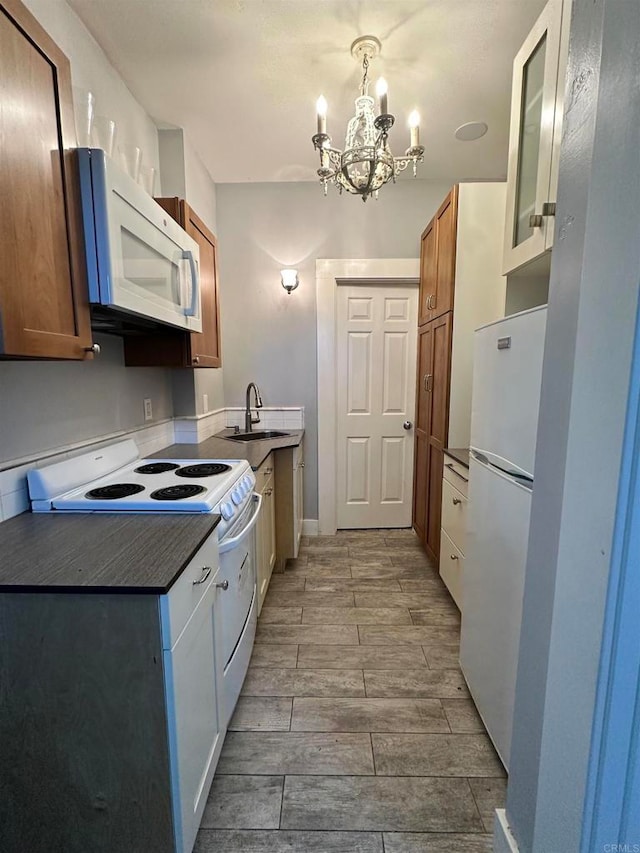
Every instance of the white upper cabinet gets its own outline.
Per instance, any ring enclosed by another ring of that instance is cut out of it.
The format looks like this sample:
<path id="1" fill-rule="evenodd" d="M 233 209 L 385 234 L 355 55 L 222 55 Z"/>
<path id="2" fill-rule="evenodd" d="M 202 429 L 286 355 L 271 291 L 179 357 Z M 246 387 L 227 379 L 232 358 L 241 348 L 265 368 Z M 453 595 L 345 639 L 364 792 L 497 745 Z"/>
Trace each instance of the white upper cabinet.
<path id="1" fill-rule="evenodd" d="M 514 60 L 513 74 L 503 272 L 507 274 L 538 258 L 552 246 L 560 144 L 561 139 L 565 77 L 570 19 L 570 0 L 550 0 Z"/>

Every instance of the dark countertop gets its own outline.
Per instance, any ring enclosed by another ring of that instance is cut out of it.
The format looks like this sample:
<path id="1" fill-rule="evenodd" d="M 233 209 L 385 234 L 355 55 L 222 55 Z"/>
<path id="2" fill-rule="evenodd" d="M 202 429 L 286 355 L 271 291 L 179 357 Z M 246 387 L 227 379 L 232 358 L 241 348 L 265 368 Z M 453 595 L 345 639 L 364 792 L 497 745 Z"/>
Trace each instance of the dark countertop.
<path id="1" fill-rule="evenodd" d="M 467 468 L 469 468 L 469 448 L 445 448 L 444 453 Z"/>
<path id="2" fill-rule="evenodd" d="M 257 470 L 270 453 L 275 450 L 297 446 L 301 443 L 305 430 L 291 430 L 287 436 L 271 439 L 266 439 L 248 442 L 233 441 L 219 435 L 213 436 L 198 444 L 174 444 L 152 455 L 152 458 L 191 459 L 244 459 L 248 460 L 253 470 Z M 223 431 L 231 437 L 234 433 L 232 427 Z"/>
<path id="3" fill-rule="evenodd" d="M 34 514 L 27 512 L 0 524 L 0 592 L 150 593 L 161 594 L 167 592 L 203 542 L 219 523 L 220 515 L 204 513 L 185 514 L 167 513 L 46 513 Z"/>

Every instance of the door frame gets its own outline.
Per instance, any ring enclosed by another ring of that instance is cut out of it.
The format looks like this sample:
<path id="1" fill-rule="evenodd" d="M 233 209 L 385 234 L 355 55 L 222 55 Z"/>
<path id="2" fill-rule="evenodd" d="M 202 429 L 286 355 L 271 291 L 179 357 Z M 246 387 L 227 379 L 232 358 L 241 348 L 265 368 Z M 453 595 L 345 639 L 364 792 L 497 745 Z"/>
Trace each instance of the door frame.
<path id="1" fill-rule="evenodd" d="M 336 414 L 335 372 L 336 366 L 337 288 L 341 285 L 397 285 L 404 286 L 419 285 L 420 271 L 420 258 L 403 258 L 399 259 L 316 259 L 317 339 L 317 368 L 318 372 L 317 393 L 318 428 L 318 533 L 330 536 L 336 532 Z"/>

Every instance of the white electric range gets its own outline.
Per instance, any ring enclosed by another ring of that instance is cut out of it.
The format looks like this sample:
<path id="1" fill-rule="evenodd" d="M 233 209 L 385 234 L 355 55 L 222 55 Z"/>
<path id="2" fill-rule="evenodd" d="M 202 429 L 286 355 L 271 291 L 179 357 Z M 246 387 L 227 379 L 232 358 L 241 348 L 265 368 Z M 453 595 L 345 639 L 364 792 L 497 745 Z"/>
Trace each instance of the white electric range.
<path id="1" fill-rule="evenodd" d="M 73 513 L 118 512 L 141 513 L 218 513 L 222 518 L 213 534 L 218 540 L 220 570 L 224 593 L 222 644 L 224 659 L 224 702 L 226 722 L 230 719 L 246 674 L 255 636 L 257 617 L 255 528 L 261 507 L 261 496 L 254 492 L 255 477 L 247 460 L 140 459 L 135 441 L 128 440 L 27 472 L 32 511 L 37 512 Z"/>

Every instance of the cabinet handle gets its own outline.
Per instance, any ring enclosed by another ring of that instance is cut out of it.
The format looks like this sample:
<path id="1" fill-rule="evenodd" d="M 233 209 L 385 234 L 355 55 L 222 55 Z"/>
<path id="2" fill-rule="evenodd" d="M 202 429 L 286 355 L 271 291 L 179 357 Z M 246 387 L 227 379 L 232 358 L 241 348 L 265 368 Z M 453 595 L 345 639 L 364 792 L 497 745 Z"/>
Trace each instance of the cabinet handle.
<path id="1" fill-rule="evenodd" d="M 542 214 L 531 214 L 529 217 L 529 228 L 538 228 L 544 226 L 544 220 Z"/>
<path id="2" fill-rule="evenodd" d="M 452 555 L 454 554 L 450 555 L 450 559 L 453 561 L 457 560 L 459 559 L 457 555 Z"/>
<path id="3" fill-rule="evenodd" d="M 425 374 L 423 378 L 423 385 L 425 392 L 428 391 L 427 385 L 428 375 L 429 374 Z"/>
<path id="4" fill-rule="evenodd" d="M 225 580 L 221 582 L 218 582 L 214 585 L 218 588 L 220 588 L 224 591 L 226 591 L 229 587 L 229 580 Z"/>
<path id="5" fill-rule="evenodd" d="M 199 364 L 200 359 L 198 358 L 200 357 L 196 356 L 192 358 L 192 363 L 197 364 Z"/>
<path id="6" fill-rule="evenodd" d="M 454 506 L 458 505 L 462 503 L 461 499 L 453 497 L 455 498 L 451 499 L 453 500 L 453 504 Z"/>
<path id="7" fill-rule="evenodd" d="M 270 496 L 273 492 L 273 488 L 269 488 L 269 489 L 264 490 L 263 494 L 266 496 Z"/>
<path id="8" fill-rule="evenodd" d="M 101 351 L 101 348 L 99 344 L 95 343 L 90 346 L 86 347 L 83 348 L 85 352 L 90 353 L 95 355 L 99 355 Z"/>
<path id="9" fill-rule="evenodd" d="M 455 474 L 461 479 L 465 482 L 469 483 L 468 482 L 468 478 L 465 477 L 457 471 L 452 463 L 445 463 L 445 467 L 452 471 Z"/>
<path id="10" fill-rule="evenodd" d="M 273 468 L 268 468 L 263 472 L 264 476 L 268 476 L 269 475 L 273 472 Z"/>
<path id="11" fill-rule="evenodd" d="M 205 582 L 212 572 L 212 568 L 207 566 L 202 568 L 202 576 L 198 579 L 193 581 L 193 585 L 199 585 Z"/>
<path id="12" fill-rule="evenodd" d="M 435 310 L 436 306 L 437 298 L 436 294 L 432 294 L 430 298 L 430 308 Z"/>
<path id="13" fill-rule="evenodd" d="M 433 390 L 433 375 L 428 373 L 427 378 L 427 382 L 426 391 L 428 392 L 432 392 Z"/>

